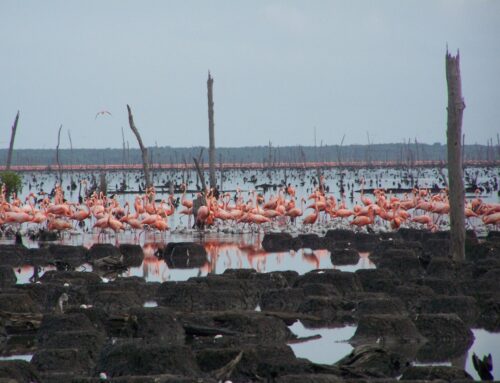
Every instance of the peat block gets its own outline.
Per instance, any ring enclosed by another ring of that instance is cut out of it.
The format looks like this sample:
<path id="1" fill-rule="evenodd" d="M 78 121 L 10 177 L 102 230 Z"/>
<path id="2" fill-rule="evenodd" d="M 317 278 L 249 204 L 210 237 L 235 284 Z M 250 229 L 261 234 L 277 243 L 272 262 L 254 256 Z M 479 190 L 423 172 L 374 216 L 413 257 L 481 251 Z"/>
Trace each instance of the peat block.
<path id="1" fill-rule="evenodd" d="M 354 303 L 344 300 L 339 297 L 308 296 L 302 301 L 297 310 L 298 312 L 314 316 L 320 319 L 322 322 L 330 324 L 347 323 L 354 323 L 353 312 L 354 308 L 356 307 Z"/>
<path id="2" fill-rule="evenodd" d="M 326 232 L 325 237 L 326 238 L 331 239 L 335 241 L 351 241 L 351 243 L 354 239 L 355 235 L 354 231 L 350 230 L 342 229 L 331 229 Z"/>
<path id="3" fill-rule="evenodd" d="M 264 291 L 261 295 L 260 302 L 260 306 L 262 310 L 267 311 L 290 312 L 296 312 L 298 309 L 304 298 L 304 293 L 303 289 L 299 288 L 285 288 L 283 289 L 272 289 Z"/>
<path id="4" fill-rule="evenodd" d="M 149 344 L 140 340 L 128 340 L 106 345 L 101 352 L 97 365 L 96 371 L 105 371 L 109 377 L 140 375 L 177 374 L 187 376 L 195 376 L 199 375 L 199 369 L 194 356 L 190 348 L 182 345 L 162 344 Z"/>
<path id="5" fill-rule="evenodd" d="M 422 258 L 424 255 L 424 249 L 420 241 L 415 241 L 389 240 L 384 240 L 379 242 L 370 255 L 370 259 L 376 260 L 376 259 L 384 257 L 386 252 L 392 250 L 413 250 L 413 251 L 417 257 Z"/>
<path id="6" fill-rule="evenodd" d="M 401 374 L 409 363 L 409 361 L 403 356 L 379 346 L 371 344 L 356 346 L 349 354 L 334 364 L 339 367 L 345 367 L 350 369 L 354 369 L 358 372 L 364 373 L 370 376 L 382 378 L 385 377 L 395 377 Z"/>
<path id="7" fill-rule="evenodd" d="M 432 257 L 426 269 L 427 275 L 440 278 L 455 278 L 457 271 L 457 265 L 448 257 Z"/>
<path id="8" fill-rule="evenodd" d="M 362 291 L 362 286 L 356 274 L 354 273 L 344 272 L 336 270 L 326 269 L 322 270 L 317 270 L 311 271 L 299 277 L 294 284 L 295 287 L 302 287 L 304 284 L 315 283 L 332 285 L 340 294 L 345 294 L 358 291 Z"/>
<path id="9" fill-rule="evenodd" d="M 333 265 L 348 265 L 357 264 L 359 260 L 359 254 L 357 250 L 350 248 L 334 248 L 330 250 L 331 253 L 330 258 Z"/>
<path id="10" fill-rule="evenodd" d="M 49 248 L 45 247 L 38 248 L 29 248 L 26 257 L 26 262 L 31 265 L 46 265 L 55 262 L 54 254 L 50 252 Z"/>
<path id="11" fill-rule="evenodd" d="M 287 373 L 300 372 L 304 371 L 304 365 L 310 365 L 310 362 L 302 363 L 298 361 L 290 347 L 285 345 L 267 345 L 259 344 L 257 345 L 246 345 L 242 347 L 243 355 L 231 377 L 235 381 L 242 381 L 255 380 L 259 377 L 265 381 L 272 381 L 274 377 Z"/>
<path id="12" fill-rule="evenodd" d="M 353 246 L 360 252 L 370 252 L 374 250 L 380 241 L 380 237 L 376 234 L 359 232 L 355 234 L 353 241 Z"/>
<path id="13" fill-rule="evenodd" d="M 285 288 L 291 286 L 298 276 L 298 273 L 294 271 L 278 271 L 267 273 L 258 273 L 253 269 L 226 269 L 222 275 L 210 275 L 207 277 L 211 278 L 215 277 L 216 279 L 206 279 L 210 282 L 209 285 L 214 286 L 213 282 L 220 281 L 217 278 L 224 278 L 230 282 L 226 282 L 234 286 L 234 283 L 237 283 L 237 288 L 243 288 L 247 289 L 250 288 L 256 292 L 260 293 L 269 289 Z M 223 281 L 221 285 L 225 285 Z M 240 284 L 244 281 L 244 285 Z M 205 279 L 201 278 L 202 282 Z M 231 282 L 233 281 L 240 281 L 238 282 Z"/>
<path id="14" fill-rule="evenodd" d="M 412 366 L 405 370 L 400 380 L 420 380 L 424 381 L 441 380 L 449 382 L 453 381 L 462 380 L 474 380 L 467 372 L 462 369 L 456 367 L 448 366 Z"/>
<path id="15" fill-rule="evenodd" d="M 362 286 L 363 290 L 367 292 L 392 292 L 395 288 L 401 284 L 400 278 L 399 280 L 392 271 L 388 269 L 358 269 L 355 273 L 360 281 Z"/>
<path id="16" fill-rule="evenodd" d="M 489 331 L 496 332 L 500 331 L 500 292 L 494 292 L 489 294 L 485 294 L 478 297 L 478 303 L 480 306 L 480 315 L 476 323 L 481 327 Z"/>
<path id="17" fill-rule="evenodd" d="M 495 257 L 495 252 L 493 246 L 487 241 L 483 242 L 485 243 L 471 244 L 466 242 L 465 249 L 465 256 L 467 261 L 475 262 L 492 257 Z"/>
<path id="18" fill-rule="evenodd" d="M 169 268 L 177 268 L 181 269 L 188 268 L 200 268 L 208 262 L 206 250 L 202 245 L 192 242 L 169 242 L 165 248 L 158 250 L 157 255 L 166 262 Z"/>
<path id="19" fill-rule="evenodd" d="M 0 244 L 0 264 L 8 266 L 21 266 L 24 264 L 28 254 L 28 250 L 25 246 L 21 245 L 7 244 Z"/>
<path id="20" fill-rule="evenodd" d="M 88 287 L 89 295 L 93 296 L 100 291 L 126 291 L 131 292 L 140 297 L 142 301 L 154 300 L 160 283 L 158 282 L 146 282 L 144 278 L 140 277 L 120 277 L 111 282 L 90 286 Z"/>
<path id="21" fill-rule="evenodd" d="M 368 315 L 360 317 L 356 331 L 350 341 L 365 343 L 367 340 L 374 341 L 380 338 L 386 341 L 420 342 L 424 339 L 413 322 L 408 316 L 394 315 Z"/>
<path id="22" fill-rule="evenodd" d="M 22 360 L 8 360 L 6 361 L 0 361 L 0 379 L 4 378 L 8 378 L 13 379 L 14 382 L 19 383 L 41 383 L 42 381 L 39 375 L 34 366 L 30 363 L 26 361 Z"/>
<path id="23" fill-rule="evenodd" d="M 301 243 L 301 247 L 304 248 L 309 248 L 313 250 L 321 249 L 325 247 L 322 238 L 321 238 L 316 234 L 308 233 L 310 234 L 299 234 L 297 238 Z"/>
<path id="24" fill-rule="evenodd" d="M 456 313 L 467 325 L 474 324 L 480 313 L 475 298 L 468 296 L 446 296 L 441 295 L 434 297 L 421 300 L 421 313 L 433 314 L 442 313 Z"/>
<path id="25" fill-rule="evenodd" d="M 492 231 L 489 231 L 486 237 L 487 241 L 488 240 L 500 241 L 500 231 L 490 230 Z"/>
<path id="26" fill-rule="evenodd" d="M 80 265 L 86 262 L 88 253 L 88 250 L 83 246 L 62 245 L 58 244 L 50 244 L 48 247 L 49 251 L 52 255 L 55 261 L 65 262 L 71 265 L 76 266 Z"/>
<path id="27" fill-rule="evenodd" d="M 211 347 L 200 350 L 196 352 L 196 357 L 201 369 L 206 372 L 213 371 L 220 368 L 236 358 L 239 353 L 243 352 L 242 357 L 231 375 L 230 380 L 237 382 L 243 382 L 260 380 L 272 382 L 277 376 L 281 376 L 287 372 L 302 372 L 305 364 L 298 361 L 290 347 L 283 345 L 278 345 L 246 344 L 237 348 L 233 347 L 219 348 Z"/>
<path id="28" fill-rule="evenodd" d="M 86 290 L 84 288 L 80 288 L 78 285 L 66 287 L 58 283 L 43 283 L 16 285 L 17 289 L 26 293 L 31 297 L 37 309 L 42 312 L 52 312 L 57 308 L 58 310 L 58 300 L 64 292 L 68 295 L 68 301 L 64 303 L 65 307 L 73 305 L 79 305 L 83 303 L 88 303 L 87 300 Z"/>
<path id="29" fill-rule="evenodd" d="M 412 283 L 407 283 L 407 284 L 395 287 L 395 290 L 388 292 L 388 294 L 394 297 L 401 299 L 406 305 L 407 310 L 411 312 L 415 312 L 419 310 L 422 300 L 425 299 L 436 296 L 435 292 L 431 288 L 427 286 L 422 286 Z"/>
<path id="30" fill-rule="evenodd" d="M 472 342 L 474 338 L 473 333 L 456 314 L 421 314 L 416 316 L 415 323 L 420 333 L 429 340 L 448 342 L 465 340 L 467 342 Z"/>
<path id="31" fill-rule="evenodd" d="M 407 228 L 400 228 L 397 233 L 404 241 L 419 241 L 419 242 L 425 239 L 427 231 L 419 229 Z"/>
<path id="32" fill-rule="evenodd" d="M 7 265 L 6 266 L 2 265 L 1 267 L 0 265 L 0 288 L 10 287 L 15 285 L 17 281 L 17 278 L 15 273 L 12 267 Z"/>
<path id="33" fill-rule="evenodd" d="M 63 271 L 62 271 L 50 270 L 45 272 L 40 279 L 41 283 L 62 284 L 60 285 L 67 283 L 71 285 L 85 285 L 100 284 L 102 281 L 101 277 L 97 274 L 92 272 Z"/>
<path id="34" fill-rule="evenodd" d="M 180 322 L 172 311 L 164 307 L 142 308 L 134 308 L 129 311 L 128 332 L 131 337 L 147 339 L 173 344 L 183 344 L 185 337 L 184 329 Z"/>
<path id="35" fill-rule="evenodd" d="M 416 284 L 420 286 L 426 286 L 432 289 L 436 294 L 443 295 L 458 295 L 461 291 L 459 287 L 459 282 L 455 279 L 428 277 L 425 277 L 412 281 Z"/>
<path id="36" fill-rule="evenodd" d="M 89 355 L 94 360 L 96 359 L 102 346 L 104 345 L 106 339 L 104 334 L 95 330 L 74 330 L 69 331 L 59 331 L 54 333 L 49 337 L 42 338 L 38 346 L 39 348 L 48 349 L 78 349 L 82 352 Z"/>
<path id="37" fill-rule="evenodd" d="M 83 352 L 78 348 L 69 348 L 65 349 L 40 349 L 36 351 L 30 363 L 40 372 L 66 372 L 70 371 L 79 374 L 90 374 L 95 365 L 93 360 L 87 352 Z"/>
<path id="38" fill-rule="evenodd" d="M 120 290 L 101 290 L 103 291 L 98 291 L 90 297 L 91 302 L 94 306 L 102 308 L 106 313 L 123 313 L 132 307 L 142 307 L 144 301 L 134 291 Z"/>
<path id="39" fill-rule="evenodd" d="M 159 304 L 168 307 L 178 310 L 195 311 L 203 311 L 210 310 L 212 311 L 238 309 L 246 309 L 253 310 L 256 306 L 258 301 L 255 296 L 248 297 L 249 292 L 242 289 L 218 288 L 212 288 L 204 284 L 189 282 L 178 283 L 176 282 L 163 282 L 158 289 Z"/>
<path id="40" fill-rule="evenodd" d="M 356 310 L 356 314 L 359 318 L 365 315 L 381 314 L 396 315 L 403 316 L 408 314 L 405 306 L 401 300 L 397 298 L 385 297 L 387 298 L 369 298 L 360 300 Z"/>
<path id="41" fill-rule="evenodd" d="M 56 333 L 61 332 L 65 333 L 75 331 L 89 332 L 96 331 L 96 328 L 89 318 L 82 313 L 70 313 L 66 314 L 46 314 L 43 318 L 39 329 L 37 333 L 37 338 L 40 344 L 46 344 Z"/>
<path id="42" fill-rule="evenodd" d="M 423 245 L 425 250 L 430 254 L 431 258 L 436 257 L 450 257 L 450 240 L 448 239 L 434 238 L 430 238 L 425 241 L 423 241 Z"/>
<path id="43" fill-rule="evenodd" d="M 2 291 L 0 294 L 0 311 L 6 312 L 21 313 L 35 313 L 40 312 L 31 297 L 27 293 L 17 292 L 6 292 Z"/>
<path id="44" fill-rule="evenodd" d="M 326 297 L 339 296 L 341 295 L 337 289 L 333 285 L 318 283 L 304 283 L 301 287 L 305 296 L 324 296 Z"/>
<path id="45" fill-rule="evenodd" d="M 136 267 L 141 265 L 143 261 L 144 257 L 144 253 L 142 248 L 140 245 L 132 244 L 120 244 L 119 249 L 120 253 L 123 254 L 123 258 L 124 266 L 129 267 Z"/>
<path id="46" fill-rule="evenodd" d="M 291 234 L 287 233 L 268 233 L 265 234 L 262 242 L 262 246 L 265 251 L 270 252 L 278 252 L 287 251 L 294 248 L 294 239 Z"/>
<path id="47" fill-rule="evenodd" d="M 90 248 L 87 253 L 88 260 L 93 261 L 107 257 L 112 256 L 118 259 L 121 255 L 120 250 L 115 246 L 111 244 L 107 243 L 94 243 Z"/>
<path id="48" fill-rule="evenodd" d="M 425 272 L 420 263 L 420 260 L 412 249 L 389 249 L 384 252 L 384 255 L 379 257 L 375 262 L 378 268 L 383 269 L 389 269 L 399 276 L 402 280 L 406 280 L 419 277 Z"/>
<path id="49" fill-rule="evenodd" d="M 230 311 L 226 312 L 207 314 L 213 324 L 219 327 L 242 334 L 240 337 L 247 338 L 246 342 L 257 343 L 284 343 L 289 340 L 294 338 L 293 333 L 282 320 L 272 316 L 268 316 L 262 313 L 253 311 Z"/>

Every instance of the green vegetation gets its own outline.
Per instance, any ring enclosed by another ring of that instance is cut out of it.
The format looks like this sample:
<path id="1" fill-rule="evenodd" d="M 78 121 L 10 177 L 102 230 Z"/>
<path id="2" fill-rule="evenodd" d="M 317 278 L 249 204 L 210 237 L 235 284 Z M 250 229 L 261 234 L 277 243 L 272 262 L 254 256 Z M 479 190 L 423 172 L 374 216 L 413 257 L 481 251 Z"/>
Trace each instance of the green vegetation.
<path id="1" fill-rule="evenodd" d="M 20 192 L 22 188 L 22 180 L 20 176 L 16 173 L 11 171 L 4 171 L 0 173 L 0 184 L 5 185 L 6 197 L 9 198 L 13 193 L 17 193 L 16 194 Z"/>

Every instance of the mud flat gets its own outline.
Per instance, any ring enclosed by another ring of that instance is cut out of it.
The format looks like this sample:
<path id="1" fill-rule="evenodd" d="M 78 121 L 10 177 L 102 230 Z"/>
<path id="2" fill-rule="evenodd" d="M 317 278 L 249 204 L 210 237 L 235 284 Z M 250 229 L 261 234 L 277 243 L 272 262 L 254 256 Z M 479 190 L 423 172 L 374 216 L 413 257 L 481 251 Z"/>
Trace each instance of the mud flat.
<path id="1" fill-rule="evenodd" d="M 474 339 L 471 328 L 482 328 L 494 332 L 500 331 L 500 234 L 493 232 L 480 241 L 470 232 L 467 238 L 467 261 L 459 264 L 447 257 L 448 234 L 403 230 L 388 235 L 330 231 L 323 237 L 309 235 L 296 237 L 281 233 L 265 235 L 262 246 L 269 251 L 281 251 L 305 247 L 330 250 L 332 259 L 352 259 L 354 250 L 368 251 L 377 268 L 352 273 L 329 269 L 316 270 L 300 275 L 294 271 L 259 273 L 251 269 L 229 269 L 222 274 L 191 278 L 187 281 L 156 283 L 133 277 L 104 280 L 98 271 L 125 268 L 141 263 L 143 255 L 140 246 L 95 245 L 91 248 L 54 245 L 31 249 L 16 245 L 1 245 L 0 250 L 0 353 L 0 382 L 100 382 L 106 379 L 112 382 L 215 382 L 229 380 L 236 382 L 323 382 L 385 380 L 470 380 L 463 358 Z M 309 329 L 330 327 L 357 326 L 350 341 L 353 351 L 333 365 L 319 364 L 296 357 L 290 345 L 308 340 L 299 338 L 288 327 L 298 320 Z M 196 243 L 169 244 L 158 256 L 175 267 L 203 264 L 207 254 Z M 16 285 L 14 268 L 29 264 L 44 265 L 57 264 L 58 270 L 46 271 L 35 283 Z M 454 359 L 453 366 L 425 367 L 414 363 L 437 363 Z M 93 272 L 76 272 L 72 267 L 91 262 Z"/>

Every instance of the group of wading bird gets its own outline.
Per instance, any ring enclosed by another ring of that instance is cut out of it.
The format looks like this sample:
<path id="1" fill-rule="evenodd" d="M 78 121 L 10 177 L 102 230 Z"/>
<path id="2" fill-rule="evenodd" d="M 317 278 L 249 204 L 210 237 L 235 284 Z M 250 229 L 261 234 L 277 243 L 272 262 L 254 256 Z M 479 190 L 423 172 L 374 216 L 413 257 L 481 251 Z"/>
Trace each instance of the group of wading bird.
<path id="1" fill-rule="evenodd" d="M 385 193 L 382 189 L 374 190 L 374 198 L 367 197 L 361 189 L 360 201 L 355 203 L 352 209 L 347 208 L 344 195 L 339 201 L 331 193 L 324 193 L 321 186 L 306 198 L 301 198 L 299 208 L 294 187 L 289 186 L 281 190 L 267 200 L 255 191 L 249 192 L 246 201 L 243 192 L 238 191 L 233 195 L 226 193 L 217 196 L 209 190 L 203 195 L 199 192 L 195 201 L 187 199 L 185 188 L 181 198 L 178 214 L 189 216 L 188 226 L 192 225 L 189 218 L 194 217 L 194 226 L 200 228 L 216 225 L 228 220 L 232 225 L 237 224 L 259 227 L 262 225 L 275 226 L 297 225 L 297 221 L 305 228 L 338 221 L 339 226 L 366 227 L 377 225 L 381 228 L 398 229 L 402 224 L 420 226 L 435 231 L 444 223 L 450 210 L 446 189 L 434 195 L 425 189 L 416 189 L 400 198 Z M 3 186 L 0 196 L 0 226 L 3 230 L 10 226 L 17 230 L 23 225 L 37 225 L 40 229 L 61 232 L 74 230 L 78 227 L 91 227 L 101 233 L 108 231 L 119 232 L 130 230 L 137 234 L 137 231 L 152 230 L 162 232 L 169 230 L 168 218 L 176 213 L 177 208 L 172 195 L 165 199 L 157 200 L 154 188 L 148 189 L 146 193 L 136 197 L 132 207 L 127 202 L 122 206 L 115 197 L 110 198 L 103 194 L 94 193 L 80 203 L 66 201 L 62 187 L 56 186 L 52 198 L 46 194 L 38 196 L 31 192 L 23 202 L 14 195 L 9 201 L 6 197 Z M 500 203 L 484 203 L 477 192 L 475 199 L 465 200 L 465 216 L 469 224 L 474 228 L 476 223 L 482 222 L 486 225 L 500 225 Z M 311 209 L 312 213 L 304 215 L 305 209 Z"/>

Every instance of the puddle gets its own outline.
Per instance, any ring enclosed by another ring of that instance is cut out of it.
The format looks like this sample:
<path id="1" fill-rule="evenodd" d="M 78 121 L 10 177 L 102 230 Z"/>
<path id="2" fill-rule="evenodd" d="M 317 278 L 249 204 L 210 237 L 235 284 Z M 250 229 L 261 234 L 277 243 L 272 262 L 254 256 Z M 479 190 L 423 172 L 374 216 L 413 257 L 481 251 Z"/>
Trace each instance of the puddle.
<path id="1" fill-rule="evenodd" d="M 28 362 L 30 362 L 33 356 L 33 354 L 18 354 L 20 355 L 1 356 L 0 357 L 0 361 L 15 360 L 24 360 Z"/>
<path id="2" fill-rule="evenodd" d="M 321 338 L 308 341 L 303 343 L 291 344 L 290 346 L 298 358 L 306 358 L 315 363 L 328 364 L 333 364 L 350 353 L 353 348 L 347 341 L 353 336 L 356 330 L 357 326 L 348 326 L 337 328 L 331 328 L 309 329 L 305 328 L 299 320 L 288 328 L 299 337 L 308 337 L 321 334 Z"/>

